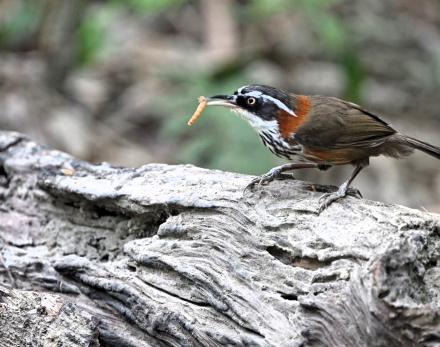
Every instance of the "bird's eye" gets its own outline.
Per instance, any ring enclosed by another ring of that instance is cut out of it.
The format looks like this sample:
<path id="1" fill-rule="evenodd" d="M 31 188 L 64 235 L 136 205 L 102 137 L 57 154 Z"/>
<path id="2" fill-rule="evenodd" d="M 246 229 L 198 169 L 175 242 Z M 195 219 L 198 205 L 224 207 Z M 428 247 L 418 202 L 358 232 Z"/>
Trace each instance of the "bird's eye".
<path id="1" fill-rule="evenodd" d="M 252 97 L 249 97 L 247 100 L 248 105 L 254 105 L 256 103 L 256 99 Z"/>

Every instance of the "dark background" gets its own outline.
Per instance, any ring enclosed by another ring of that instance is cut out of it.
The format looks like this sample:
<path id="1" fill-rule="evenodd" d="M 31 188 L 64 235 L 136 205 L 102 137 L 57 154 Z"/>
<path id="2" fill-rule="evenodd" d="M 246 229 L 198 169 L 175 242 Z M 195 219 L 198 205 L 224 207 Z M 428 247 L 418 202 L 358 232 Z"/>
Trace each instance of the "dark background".
<path id="1" fill-rule="evenodd" d="M 379 113 L 397 129 L 440 146 L 440 2 L 436 0 L 296 0 L 215 1 L 145 0 L 84 1 L 58 0 L 2 0 L 0 4 L 0 128 L 24 132 L 34 139 L 89 161 L 135 166 L 153 162 L 190 163 L 206 167 L 260 175 L 281 162 L 265 149 L 249 126 L 228 111 L 217 108 L 208 109 L 196 126 L 188 129 L 186 122 L 196 106 L 198 96 L 232 92 L 240 86 L 252 83 L 268 84 L 303 94 L 323 94 L 341 97 L 359 103 Z M 440 212 L 440 162 L 419 152 L 410 158 L 400 161 L 384 158 L 373 159 L 370 167 L 354 182 L 365 197 Z M 324 173 L 308 171 L 299 176 L 315 182 L 340 184 L 352 168 L 337 168 Z"/>

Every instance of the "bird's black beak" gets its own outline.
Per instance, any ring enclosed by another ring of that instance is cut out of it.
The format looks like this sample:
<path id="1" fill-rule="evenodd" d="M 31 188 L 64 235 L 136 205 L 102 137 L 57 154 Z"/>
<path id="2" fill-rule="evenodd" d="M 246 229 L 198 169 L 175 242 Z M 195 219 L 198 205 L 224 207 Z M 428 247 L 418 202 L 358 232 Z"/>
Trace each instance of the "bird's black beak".
<path id="1" fill-rule="evenodd" d="M 207 98 L 207 106 L 220 106 L 232 108 L 238 107 L 236 103 L 236 96 L 234 95 L 218 95 Z"/>

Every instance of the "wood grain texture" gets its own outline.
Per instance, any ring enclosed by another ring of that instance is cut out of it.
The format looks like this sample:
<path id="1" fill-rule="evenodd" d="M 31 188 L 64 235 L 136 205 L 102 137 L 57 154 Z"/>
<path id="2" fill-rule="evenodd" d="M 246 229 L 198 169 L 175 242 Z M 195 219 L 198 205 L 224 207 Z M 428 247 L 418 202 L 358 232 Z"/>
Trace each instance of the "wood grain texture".
<path id="1" fill-rule="evenodd" d="M 79 161 L 66 154 L 37 145 L 18 133 L 0 132 L 0 217 L 1 265 L 0 345 L 21 346 L 27 341 L 29 346 L 390 346 L 435 346 L 440 344 L 439 288 L 440 216 L 397 206 L 350 197 L 317 215 L 318 199 L 322 192 L 335 189 L 297 181 L 276 181 L 258 192 L 243 194 L 243 189 L 252 177 L 232 173 L 203 169 L 188 165 L 178 166 L 151 164 L 136 169 L 111 167 L 108 163 L 95 165 Z M 16 324 L 20 329 L 10 330 Z"/>

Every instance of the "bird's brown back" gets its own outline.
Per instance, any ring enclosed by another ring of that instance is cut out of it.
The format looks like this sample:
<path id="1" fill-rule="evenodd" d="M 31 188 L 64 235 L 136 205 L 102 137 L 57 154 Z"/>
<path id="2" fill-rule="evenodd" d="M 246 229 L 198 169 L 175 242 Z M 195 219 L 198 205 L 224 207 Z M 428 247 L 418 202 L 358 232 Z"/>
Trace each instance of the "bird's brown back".
<path id="1" fill-rule="evenodd" d="M 406 151 L 393 141 L 393 137 L 397 132 L 378 116 L 356 105 L 333 97 L 317 96 L 308 96 L 311 105 L 310 111 L 304 119 L 302 124 L 298 127 L 294 136 L 294 140 L 304 146 L 304 153 L 312 158 L 338 165 L 350 163 L 380 154 L 399 156 L 400 151 L 404 155 Z M 297 100 L 298 96 L 291 97 Z M 398 147 L 390 149 L 393 145 Z"/>

